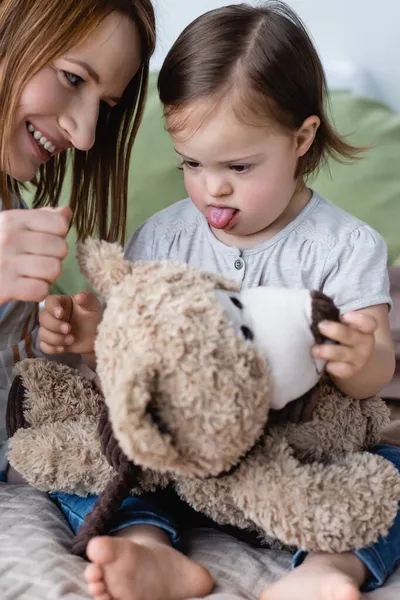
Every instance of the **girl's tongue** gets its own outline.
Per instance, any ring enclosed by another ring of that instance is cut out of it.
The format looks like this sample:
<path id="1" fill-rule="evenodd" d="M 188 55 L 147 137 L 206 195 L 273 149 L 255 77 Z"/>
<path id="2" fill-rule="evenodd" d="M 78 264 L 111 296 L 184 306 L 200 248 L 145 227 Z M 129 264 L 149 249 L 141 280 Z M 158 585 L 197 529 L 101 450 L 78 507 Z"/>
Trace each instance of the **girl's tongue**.
<path id="1" fill-rule="evenodd" d="M 230 208 L 222 208 L 213 206 L 209 206 L 207 214 L 207 219 L 210 226 L 217 229 L 223 229 L 229 224 L 233 217 L 236 212 L 236 209 Z"/>

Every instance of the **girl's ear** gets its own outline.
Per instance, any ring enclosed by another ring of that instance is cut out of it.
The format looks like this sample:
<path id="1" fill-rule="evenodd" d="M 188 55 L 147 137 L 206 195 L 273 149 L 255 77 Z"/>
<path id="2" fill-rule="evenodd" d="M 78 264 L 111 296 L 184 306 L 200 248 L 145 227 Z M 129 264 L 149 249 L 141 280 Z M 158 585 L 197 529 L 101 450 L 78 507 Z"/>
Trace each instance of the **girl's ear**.
<path id="1" fill-rule="evenodd" d="M 128 274 L 132 273 L 132 264 L 124 259 L 123 249 L 119 244 L 96 240 L 89 238 L 79 244 L 78 243 L 77 258 L 81 273 L 85 276 L 88 281 L 98 293 L 105 297 L 109 296 L 111 288 L 121 282 Z"/>
<path id="2" fill-rule="evenodd" d="M 295 135 L 296 139 L 296 149 L 297 157 L 299 158 L 305 155 L 311 146 L 315 138 L 318 128 L 320 125 L 320 119 L 316 115 L 312 115 L 306 119 L 298 130 Z"/>

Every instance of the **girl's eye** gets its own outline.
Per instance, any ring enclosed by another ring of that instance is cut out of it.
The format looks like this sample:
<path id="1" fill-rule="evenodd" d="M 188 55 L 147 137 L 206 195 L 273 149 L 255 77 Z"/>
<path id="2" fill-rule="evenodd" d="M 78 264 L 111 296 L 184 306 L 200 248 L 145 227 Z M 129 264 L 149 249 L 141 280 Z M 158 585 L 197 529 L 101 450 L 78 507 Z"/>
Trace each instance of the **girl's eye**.
<path id="1" fill-rule="evenodd" d="M 69 84 L 74 87 L 78 87 L 83 81 L 82 77 L 79 76 L 67 71 L 62 71 L 63 75 Z"/>
<path id="2" fill-rule="evenodd" d="M 197 162 L 188 160 L 182 160 L 181 165 L 181 166 L 186 167 L 190 169 L 196 169 L 201 165 Z"/>
<path id="3" fill-rule="evenodd" d="M 230 169 L 237 173 L 243 173 L 247 172 L 250 168 L 250 165 L 248 164 L 245 164 L 241 165 L 232 165 L 231 164 Z"/>

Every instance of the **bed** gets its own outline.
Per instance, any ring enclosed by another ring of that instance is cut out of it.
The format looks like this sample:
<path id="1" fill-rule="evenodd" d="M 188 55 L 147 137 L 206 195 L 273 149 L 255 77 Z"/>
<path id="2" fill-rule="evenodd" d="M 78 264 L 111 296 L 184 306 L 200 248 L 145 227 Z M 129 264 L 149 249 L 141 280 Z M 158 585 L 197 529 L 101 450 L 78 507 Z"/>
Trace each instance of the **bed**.
<path id="1" fill-rule="evenodd" d="M 58 510 L 47 496 L 26 485 L 10 485 L 0 484 L 0 510 L 2 526 L 0 532 L 0 575 L 2 600 L 83 600 L 89 598 L 82 577 L 86 562 L 82 559 L 70 554 L 72 533 Z M 236 600 L 243 599 L 256 600 L 265 586 L 280 576 L 290 565 L 290 555 L 283 552 L 255 549 L 221 532 L 211 529 L 201 529 L 188 532 L 189 555 L 194 559 L 200 561 L 207 566 L 215 578 L 216 586 L 208 600 Z M 400 570 L 389 581 L 384 588 L 367 596 L 372 600 L 398 600 L 400 596 Z"/>

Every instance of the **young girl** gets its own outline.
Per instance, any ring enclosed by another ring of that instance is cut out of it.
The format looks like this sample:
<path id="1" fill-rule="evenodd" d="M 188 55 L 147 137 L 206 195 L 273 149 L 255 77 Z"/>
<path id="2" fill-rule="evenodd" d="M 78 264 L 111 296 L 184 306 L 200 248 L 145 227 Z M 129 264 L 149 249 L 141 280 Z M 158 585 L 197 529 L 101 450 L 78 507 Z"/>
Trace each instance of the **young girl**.
<path id="1" fill-rule="evenodd" d="M 324 323 L 320 329 L 337 344 L 314 347 L 313 355 L 327 360 L 326 370 L 342 391 L 359 400 L 378 393 L 393 375 L 394 359 L 388 321 L 389 294 L 386 247 L 381 237 L 367 225 L 329 203 L 306 185 L 307 177 L 315 173 L 328 154 L 339 159 L 352 159 L 358 151 L 340 138 L 329 123 L 325 111 L 326 86 L 322 66 L 306 30 L 296 15 L 283 3 L 275 2 L 256 7 L 241 4 L 212 11 L 195 20 L 180 36 L 167 57 L 159 75 L 159 92 L 165 111 L 166 123 L 182 165 L 188 197 L 151 218 L 136 232 L 127 245 L 126 256 L 132 260 L 168 260 L 184 262 L 234 278 L 243 287 L 265 285 L 315 288 L 332 296 L 342 313 L 342 324 Z M 400 520 L 398 516 L 387 538 L 362 551 L 337 555 L 297 553 L 293 561 L 297 568 L 263 592 L 263 600 L 354 600 L 360 597 L 360 589 L 367 591 L 381 586 L 400 559 Z M 79 313 L 75 313 L 76 298 L 50 297 L 41 319 L 42 348 L 47 352 L 70 350 L 92 352 L 94 333 L 100 312 L 86 313 L 86 331 Z M 394 448 L 382 446 L 373 449 L 400 467 L 400 452 Z"/>
<path id="2" fill-rule="evenodd" d="M 8 390 L 12 380 L 12 368 L 16 361 L 36 354 L 38 308 L 36 303 L 47 297 L 49 286 L 60 274 L 62 261 L 68 250 L 65 239 L 72 219 L 81 238 L 94 232 L 109 240 L 124 239 L 127 191 L 127 175 L 130 152 L 141 118 L 147 86 L 150 59 L 155 43 L 154 12 L 149 0 L 0 0 L 0 195 L 1 199 L 0 228 L 0 393 L 2 445 L 5 440 L 4 421 Z M 171 520 L 148 498 L 131 498 L 115 516 L 113 530 L 121 544 L 114 548 L 101 538 L 87 549 L 88 558 L 103 565 L 108 588 L 99 580 L 97 564 L 89 566 L 86 575 L 92 595 L 102 600 L 125 598 L 177 599 L 205 594 L 211 588 L 211 579 L 207 572 L 170 546 L 175 531 Z M 25 210 L 17 195 L 20 183 L 36 179 L 36 207 L 46 204 L 56 207 L 64 177 L 68 156 L 72 162 L 72 181 L 71 207 Z M 90 507 L 90 500 L 75 498 L 75 503 L 66 505 L 61 495 L 57 500 L 73 528 L 79 527 Z M 81 310 L 90 310 L 94 303 L 83 295 L 77 300 Z M 3 447 L 2 481 L 6 480 L 5 448 Z"/>

